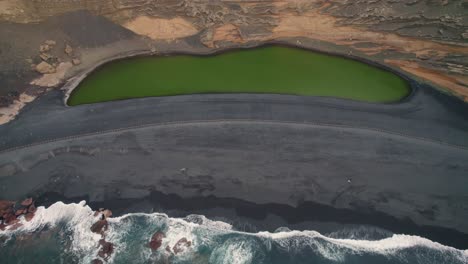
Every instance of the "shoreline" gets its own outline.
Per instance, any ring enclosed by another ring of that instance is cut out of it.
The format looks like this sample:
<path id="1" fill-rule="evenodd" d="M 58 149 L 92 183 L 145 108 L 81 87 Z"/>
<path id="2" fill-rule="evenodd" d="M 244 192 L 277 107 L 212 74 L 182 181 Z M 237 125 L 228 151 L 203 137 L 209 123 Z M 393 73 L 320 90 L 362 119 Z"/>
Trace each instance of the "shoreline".
<path id="1" fill-rule="evenodd" d="M 68 198 L 56 193 L 45 193 L 36 200 L 37 206 L 49 206 L 56 202 L 75 203 L 85 200 L 92 209 L 105 208 L 111 210 L 115 218 L 130 213 L 163 213 L 175 218 L 183 218 L 191 214 L 203 215 L 211 220 L 220 220 L 232 224 L 236 230 L 249 233 L 255 233 L 263 231 L 273 232 L 279 228 L 286 227 L 292 230 L 305 231 L 303 230 L 317 231 L 323 234 L 349 227 L 364 226 L 376 227 L 396 234 L 415 235 L 461 250 L 468 250 L 468 234 L 451 229 L 432 226 L 419 225 L 408 219 L 399 219 L 381 212 L 366 208 L 361 211 L 357 211 L 344 208 L 338 208 L 307 201 L 295 207 L 285 204 L 270 203 L 266 204 L 259 204 L 234 198 L 220 198 L 213 196 L 204 197 L 186 198 L 181 197 L 176 194 L 166 194 L 152 190 L 149 196 L 136 199 L 116 199 L 97 202 L 88 202 L 85 197 Z"/>
<path id="2" fill-rule="evenodd" d="M 259 49 L 272 46 L 276 46 L 299 49 L 336 57 L 352 60 L 363 63 L 394 74 L 406 81 L 409 89 L 408 94 L 403 97 L 399 100 L 394 102 L 372 102 L 349 99 L 342 99 L 353 101 L 374 104 L 386 104 L 390 105 L 403 103 L 411 100 L 418 88 L 419 82 L 401 70 L 392 67 L 366 58 L 338 52 L 326 51 L 319 48 L 308 47 L 297 43 L 300 39 L 295 38 L 283 40 L 275 40 L 256 43 L 247 43 L 230 47 L 217 48 L 206 51 L 192 51 L 188 50 L 164 51 L 137 51 L 125 52 L 100 61 L 94 64 L 94 66 L 67 79 L 59 89 L 64 91 L 63 100 L 64 105 L 68 107 L 74 107 L 67 104 L 68 100 L 73 92 L 81 83 L 87 77 L 94 72 L 109 64 L 120 61 L 144 57 L 162 57 L 184 55 L 199 57 L 206 57 L 215 56 L 227 53 L 251 49 Z M 431 89 L 440 90 L 431 86 Z M 456 98 L 456 96 L 450 95 Z"/>
<path id="3" fill-rule="evenodd" d="M 61 197 L 56 199 L 79 197 L 100 208 L 99 203 L 109 201 L 110 205 L 100 205 L 117 212 L 115 203 L 133 199 L 139 211 L 147 211 L 145 197 L 156 191 L 183 196 L 182 203 L 202 197 L 232 197 L 251 205 L 275 203 L 279 215 L 298 214 L 302 210 L 290 211 L 307 202 L 324 205 L 329 210 L 340 210 L 344 208 L 350 213 L 381 211 L 393 218 L 412 219 L 409 224 L 403 220 L 395 231 L 415 228 L 419 234 L 437 240 L 438 228 L 445 230 L 456 230 L 457 234 L 441 231 L 450 245 L 450 237 L 463 237 L 467 226 L 463 223 L 464 199 L 458 201 L 457 217 L 450 212 L 456 208 L 446 204 L 464 193 L 465 179 L 462 175 L 466 167 L 462 161 L 468 155 L 465 125 L 461 118 L 459 126 L 440 127 L 440 122 L 426 128 L 414 120 L 424 120 L 433 114 L 426 112 L 423 102 L 442 107 L 451 106 L 450 111 L 456 110 L 453 99 L 429 90 L 426 94 L 422 88 L 410 102 L 395 105 L 373 104 L 326 98 L 310 98 L 298 96 L 258 95 L 241 94 L 233 95 L 178 96 L 162 98 L 147 98 L 69 107 L 63 106 L 60 91 L 41 98 L 25 111 L 23 118 L 0 130 L 10 136 L 6 142 L 17 146 L 23 142 L 38 143 L 0 154 L 0 182 L 6 189 L 0 199 L 18 199 L 25 195 L 39 197 L 45 193 L 58 190 Z M 461 149 L 386 133 L 378 133 L 379 130 L 423 136 L 465 146 Z M 168 126 L 131 127 L 126 130 L 118 129 L 147 122 L 157 124 L 180 121 Z M 72 137 L 85 131 L 90 132 L 117 129 L 113 132 L 102 134 L 91 134 L 84 138 Z M 328 121 L 334 127 L 321 127 L 304 124 L 308 119 L 313 123 Z M 36 135 L 51 139 L 65 136 L 65 140 L 43 143 Z M 32 136 L 26 138 L 15 129 L 33 131 Z M 424 226 L 436 226 L 427 232 L 411 222 Z M 464 104 L 460 105 L 455 117 L 467 110 Z M 440 167 L 441 158 L 450 160 L 446 167 Z M 428 189 L 423 186 L 432 180 L 437 185 Z M 200 117 L 210 117 L 211 121 L 200 123 Z M 232 198 L 218 198 L 226 205 Z M 241 121 L 242 116 L 251 117 L 251 122 Z M 375 128 L 374 132 L 359 128 L 364 126 Z M 365 222 L 372 218 L 367 215 L 358 219 Z M 189 168 L 189 174 L 180 173 L 181 168 Z M 134 164 L 130 169 L 124 166 L 128 162 Z M 131 117 L 143 113 L 137 121 Z M 447 181 L 443 175 L 450 175 L 452 181 Z M 361 173 L 360 167 L 370 168 Z M 452 137 L 448 138 L 446 132 L 451 131 Z M 345 181 L 350 178 L 354 179 L 351 184 Z M 447 113 L 442 112 L 440 117 L 447 117 Z M 330 167 L 324 160 L 336 165 Z M 358 129 L 345 129 L 349 125 Z M 50 127 L 60 128 L 51 132 Z M 221 116 L 226 122 L 218 122 Z M 423 194 L 416 200 L 415 194 Z M 76 124 L 78 118 L 84 123 Z M 284 175 L 291 179 L 285 182 Z M 15 161 L 10 161 L 14 153 Z"/>

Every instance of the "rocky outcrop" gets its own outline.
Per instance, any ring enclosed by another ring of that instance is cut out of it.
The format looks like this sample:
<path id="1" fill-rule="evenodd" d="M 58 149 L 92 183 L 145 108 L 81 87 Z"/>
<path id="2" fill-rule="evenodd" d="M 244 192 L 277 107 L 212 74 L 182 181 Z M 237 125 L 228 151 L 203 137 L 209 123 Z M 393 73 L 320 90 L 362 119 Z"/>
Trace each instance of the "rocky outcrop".
<path id="1" fill-rule="evenodd" d="M 90 230 L 94 233 L 102 234 L 105 230 L 106 231 L 108 227 L 108 223 L 106 219 L 102 219 L 100 220 L 99 220 L 91 226 Z"/>
<path id="2" fill-rule="evenodd" d="M 110 259 L 109 258 L 112 254 L 114 250 L 114 245 L 103 238 L 99 242 L 99 244 L 101 247 L 98 253 L 98 256 L 106 260 Z"/>
<path id="3" fill-rule="evenodd" d="M 46 74 L 55 73 L 56 71 L 55 67 L 54 67 L 48 63 L 44 61 L 42 61 L 42 62 L 35 66 L 36 71 L 42 74 Z"/>
<path id="4" fill-rule="evenodd" d="M 176 254 L 181 253 L 185 251 L 190 247 L 191 247 L 192 242 L 188 240 L 186 239 L 188 238 L 183 237 L 174 245 L 172 249 L 175 255 Z"/>
<path id="5" fill-rule="evenodd" d="M 114 245 L 110 242 L 106 241 L 106 236 L 105 232 L 107 231 L 108 227 L 108 223 L 107 219 L 112 216 L 112 212 L 107 209 L 101 208 L 95 212 L 94 216 L 99 216 L 100 219 L 91 226 L 90 230 L 94 233 L 100 234 L 101 238 L 99 241 L 99 245 L 98 257 L 107 261 L 110 257 L 114 251 Z M 99 259 L 94 259 L 91 263 L 104 263 Z"/>
<path id="6" fill-rule="evenodd" d="M 149 247 L 153 250 L 157 250 L 161 247 L 162 243 L 164 237 L 165 239 L 165 234 L 163 232 L 157 231 L 159 232 L 154 233 L 152 237 L 150 242 L 149 243 Z"/>
<path id="7" fill-rule="evenodd" d="M 13 230 L 21 226 L 20 219 L 22 215 L 27 222 L 31 221 L 34 216 L 36 209 L 34 202 L 32 198 L 28 198 L 24 200 L 17 206 L 17 203 L 13 201 L 0 200 L 0 230 L 8 229 Z"/>

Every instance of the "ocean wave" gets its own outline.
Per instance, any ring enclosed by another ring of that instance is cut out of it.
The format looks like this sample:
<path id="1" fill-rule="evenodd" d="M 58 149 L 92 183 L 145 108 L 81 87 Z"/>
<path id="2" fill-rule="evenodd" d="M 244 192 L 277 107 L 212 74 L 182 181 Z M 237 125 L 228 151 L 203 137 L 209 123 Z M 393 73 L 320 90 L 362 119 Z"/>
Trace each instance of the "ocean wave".
<path id="1" fill-rule="evenodd" d="M 184 218 L 171 218 L 161 213 L 134 213 L 108 219 L 109 226 L 104 238 L 115 246 L 113 253 L 107 262 L 112 263 L 145 263 L 149 261 L 168 261 L 175 263 L 307 263 L 314 259 L 316 263 L 345 263 L 351 260 L 383 258 L 383 263 L 468 263 L 468 250 L 460 250 L 417 236 L 399 234 L 379 233 L 384 238 L 371 240 L 356 238 L 356 234 L 365 237 L 365 229 L 361 228 L 355 232 L 344 232 L 325 235 L 315 231 L 290 231 L 249 233 L 234 230 L 231 224 L 219 221 L 214 221 L 200 215 L 190 215 Z M 55 230 L 62 242 L 62 251 L 73 256 L 79 263 L 89 263 L 98 256 L 99 242 L 103 235 L 91 232 L 91 227 L 100 217 L 84 202 L 67 204 L 58 202 L 47 208 L 39 207 L 33 219 L 29 222 L 21 218 L 21 226 L 14 230 L 0 231 L 0 237 L 4 238 L 0 250 L 0 259 L 15 259 L 9 252 L 18 242 L 21 235 L 44 232 L 46 230 Z M 165 235 L 158 250 L 152 250 L 148 245 L 154 232 L 161 232 Z M 349 233 L 349 238 L 343 235 Z M 369 232 L 377 232 L 369 229 Z M 25 255 L 29 252 L 25 249 Z"/>

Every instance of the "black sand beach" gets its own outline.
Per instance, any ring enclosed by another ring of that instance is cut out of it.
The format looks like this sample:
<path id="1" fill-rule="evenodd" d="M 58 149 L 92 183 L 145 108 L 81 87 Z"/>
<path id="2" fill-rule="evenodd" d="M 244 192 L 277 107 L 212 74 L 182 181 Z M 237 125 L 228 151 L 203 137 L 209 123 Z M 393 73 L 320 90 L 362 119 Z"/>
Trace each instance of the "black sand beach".
<path id="1" fill-rule="evenodd" d="M 93 205 L 110 207 L 117 212 L 162 210 L 179 215 L 201 210 L 209 216 L 222 217 L 228 211 L 236 210 L 238 216 L 256 220 L 257 226 L 272 230 L 284 223 L 295 224 L 308 221 L 369 224 L 397 232 L 421 235 L 460 248 L 466 248 L 468 228 L 465 220 L 468 216 L 466 192 L 467 181 L 468 139 L 467 107 L 457 100 L 423 86 L 417 88 L 411 97 L 399 104 L 372 104 L 327 98 L 269 95 L 197 95 L 138 99 L 69 107 L 63 106 L 62 92 L 51 92 L 28 105 L 17 120 L 0 127 L 2 151 L 0 155 L 1 191 L 0 199 L 18 199 L 31 195 L 48 204 L 58 201 L 85 199 Z M 273 221 L 257 222 L 269 214 L 283 217 L 277 224 Z"/>

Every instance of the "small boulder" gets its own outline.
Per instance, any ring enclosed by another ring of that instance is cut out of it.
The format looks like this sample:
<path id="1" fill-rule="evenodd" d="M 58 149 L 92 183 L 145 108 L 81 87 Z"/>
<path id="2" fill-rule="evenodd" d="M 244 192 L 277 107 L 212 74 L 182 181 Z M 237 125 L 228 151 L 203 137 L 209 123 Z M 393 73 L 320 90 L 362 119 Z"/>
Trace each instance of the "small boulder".
<path id="1" fill-rule="evenodd" d="M 98 259 L 93 259 L 91 263 L 92 264 L 103 264 L 102 260 Z"/>
<path id="2" fill-rule="evenodd" d="M 171 249 L 169 245 L 167 245 L 165 249 L 168 253 L 172 253 Z"/>
<path id="3" fill-rule="evenodd" d="M 35 213 L 37 209 L 34 204 L 31 204 L 28 209 L 27 211 L 30 213 Z"/>
<path id="4" fill-rule="evenodd" d="M 42 74 L 46 74 L 55 73 L 56 71 L 56 70 L 53 66 L 48 63 L 44 61 L 35 66 L 36 71 Z"/>
<path id="5" fill-rule="evenodd" d="M 0 201 L 0 217 L 4 214 L 12 211 L 13 210 L 13 206 L 15 203 L 11 201 L 1 200 Z"/>
<path id="6" fill-rule="evenodd" d="M 73 52 L 73 48 L 68 44 L 66 44 L 65 49 L 66 50 L 64 50 L 67 55 L 71 56 Z"/>
<path id="7" fill-rule="evenodd" d="M 73 65 L 77 65 L 81 64 L 81 60 L 76 58 L 72 59 L 72 61 Z"/>
<path id="8" fill-rule="evenodd" d="M 32 220 L 35 214 L 31 212 L 27 213 L 25 215 L 25 220 L 28 222 Z"/>
<path id="9" fill-rule="evenodd" d="M 106 219 L 112 216 L 112 211 L 111 211 L 107 209 L 102 212 L 105 219 Z"/>
<path id="10" fill-rule="evenodd" d="M 18 221 L 14 213 L 7 213 L 3 215 L 4 222 L 5 224 L 10 225 L 16 223 Z"/>
<path id="11" fill-rule="evenodd" d="M 41 53 L 50 51 L 51 47 L 49 45 L 45 44 L 44 45 L 40 45 L 39 50 Z"/>
<path id="12" fill-rule="evenodd" d="M 16 209 L 15 216 L 17 216 L 17 217 L 25 213 L 26 211 L 27 213 L 27 209 L 18 209 L 17 211 Z"/>
<path id="13" fill-rule="evenodd" d="M 46 44 L 50 46 L 52 46 L 56 45 L 56 41 L 52 40 L 46 40 L 45 43 Z"/>
<path id="14" fill-rule="evenodd" d="M 183 238 L 182 238 L 174 245 L 172 249 L 174 253 L 175 254 L 176 254 L 180 253 L 184 251 L 191 246 L 191 241 L 188 241 L 185 237 Z"/>
<path id="15" fill-rule="evenodd" d="M 107 260 L 113 252 L 114 248 L 113 249 L 113 244 L 109 242 L 105 241 L 105 239 L 101 239 L 99 242 L 99 243 L 101 246 L 101 248 L 98 253 L 98 256 Z"/>
<path id="16" fill-rule="evenodd" d="M 6 210 L 8 208 L 12 207 L 14 204 L 14 202 L 5 200 L 0 200 L 0 210 Z"/>
<path id="17" fill-rule="evenodd" d="M 152 250 L 156 250 L 160 248 L 162 244 L 162 241 L 165 236 L 166 235 L 162 232 L 159 231 L 154 234 L 153 235 L 150 242 L 149 241 L 149 246 Z"/>
<path id="18" fill-rule="evenodd" d="M 31 205 L 32 205 L 33 201 L 33 200 L 32 198 L 28 198 L 26 199 L 21 202 L 21 205 L 27 207 Z"/>
<path id="19" fill-rule="evenodd" d="M 50 54 L 46 53 L 42 53 L 38 56 L 42 59 L 40 60 L 47 61 L 50 59 L 51 59 L 52 56 Z"/>
<path id="20" fill-rule="evenodd" d="M 106 230 L 107 230 L 108 224 L 107 220 L 103 219 L 104 220 L 99 220 L 91 226 L 90 230 L 95 233 L 101 233 Z"/>

